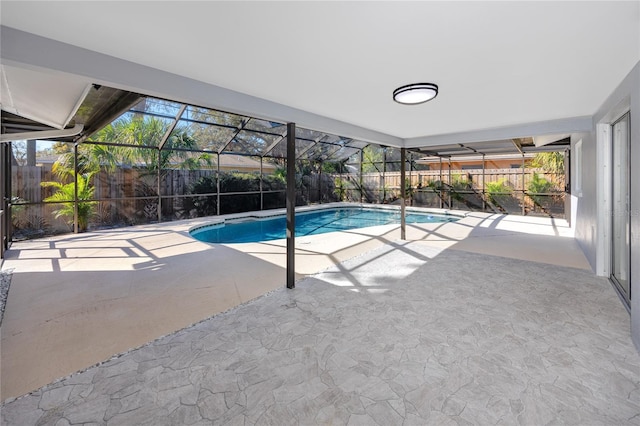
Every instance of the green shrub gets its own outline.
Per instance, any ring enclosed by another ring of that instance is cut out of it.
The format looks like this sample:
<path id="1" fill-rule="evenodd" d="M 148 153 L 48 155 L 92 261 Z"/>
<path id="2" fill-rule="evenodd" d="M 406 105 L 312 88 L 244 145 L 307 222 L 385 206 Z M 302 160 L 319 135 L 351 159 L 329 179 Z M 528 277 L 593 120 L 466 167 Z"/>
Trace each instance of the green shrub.
<path id="1" fill-rule="evenodd" d="M 426 187 L 431 189 L 435 191 L 438 191 L 443 189 L 443 182 L 440 180 L 432 180 L 427 183 Z"/>
<path id="2" fill-rule="evenodd" d="M 412 185 L 411 181 L 409 178 L 405 178 L 405 198 L 412 200 L 416 190 Z"/>
<path id="3" fill-rule="evenodd" d="M 248 192 L 258 192 L 260 188 L 260 179 L 258 175 L 250 173 L 224 172 L 220 174 L 220 214 L 260 210 L 260 194 L 242 194 Z M 195 195 L 184 199 L 182 207 L 189 216 L 205 216 L 216 215 L 218 210 L 217 201 L 217 179 L 215 175 L 200 178 L 190 186 L 189 193 Z M 263 191 L 280 191 L 287 187 L 282 175 L 263 175 Z M 276 194 L 265 194 L 265 208 L 272 208 L 279 207 L 284 201 L 284 194 L 274 193 Z M 224 195 L 230 193 L 241 193 L 233 195 Z M 212 194 L 199 196 L 196 194 Z"/>
<path id="4" fill-rule="evenodd" d="M 452 199 L 459 201 L 464 201 L 464 194 L 471 190 L 472 190 L 472 184 L 467 178 L 460 174 L 452 174 L 450 184 L 451 195 Z"/>
<path id="5" fill-rule="evenodd" d="M 539 205 L 541 202 L 547 198 L 547 195 L 540 195 L 555 191 L 553 183 L 535 173 L 534 173 L 530 182 L 527 187 L 529 197 L 534 201 L 534 203 Z"/>
<path id="6" fill-rule="evenodd" d="M 188 197 L 183 199 L 182 208 L 190 215 L 194 214 L 198 217 L 216 215 L 217 213 L 217 195 L 204 195 L 202 196 L 196 196 Z M 189 190 L 189 194 L 217 194 L 217 181 L 216 176 L 207 176 L 202 177 L 192 184 Z"/>
<path id="7" fill-rule="evenodd" d="M 335 177 L 334 182 L 334 193 L 337 197 L 339 201 L 344 201 L 346 193 L 347 187 L 346 181 L 340 177 Z"/>
<path id="8" fill-rule="evenodd" d="M 506 195 L 511 196 L 512 190 L 506 183 L 506 179 L 501 179 L 494 182 L 487 182 L 485 185 L 485 189 L 488 195 L 488 199 L 491 203 L 495 204 L 499 204 L 500 196 Z"/>
<path id="9" fill-rule="evenodd" d="M 81 233 L 86 230 L 90 219 L 95 213 L 97 201 L 82 201 L 85 200 L 90 200 L 94 198 L 95 187 L 89 183 L 94 173 L 88 173 L 84 174 L 78 174 L 76 178 L 77 182 L 78 208 L 78 229 Z M 45 202 L 61 202 L 60 207 L 53 212 L 56 218 L 65 217 L 70 226 L 73 226 L 75 211 L 74 203 L 75 195 L 75 186 L 74 182 L 64 184 L 60 182 L 41 182 L 42 187 L 52 187 L 57 190 L 54 194 L 44 199 Z"/>

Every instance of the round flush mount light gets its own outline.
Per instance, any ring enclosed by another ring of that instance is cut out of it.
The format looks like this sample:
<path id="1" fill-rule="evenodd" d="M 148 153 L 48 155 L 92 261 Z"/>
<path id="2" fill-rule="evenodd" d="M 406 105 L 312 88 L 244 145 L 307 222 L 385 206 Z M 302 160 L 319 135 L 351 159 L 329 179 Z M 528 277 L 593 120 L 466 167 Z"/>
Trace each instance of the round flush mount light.
<path id="1" fill-rule="evenodd" d="M 393 98 L 397 103 L 412 105 L 420 104 L 428 101 L 436 97 L 438 93 L 438 85 L 431 83 L 416 83 L 403 86 L 396 89 L 393 93 Z"/>

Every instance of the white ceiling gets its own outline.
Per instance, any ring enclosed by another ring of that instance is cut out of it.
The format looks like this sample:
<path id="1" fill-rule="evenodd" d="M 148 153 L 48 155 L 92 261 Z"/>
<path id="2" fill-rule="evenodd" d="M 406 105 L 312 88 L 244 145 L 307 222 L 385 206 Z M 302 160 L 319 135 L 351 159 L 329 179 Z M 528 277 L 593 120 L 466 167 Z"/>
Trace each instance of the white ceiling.
<path id="1" fill-rule="evenodd" d="M 400 138 L 416 138 L 585 116 L 593 114 L 640 59 L 640 2 L 244 2 L 185 2 L 171 1 L 114 2 L 2 1 L 1 21 L 3 25 L 254 96 Z M 441 87 L 437 99 L 419 106 L 402 106 L 392 101 L 391 94 L 396 87 L 413 82 L 434 82 Z"/>

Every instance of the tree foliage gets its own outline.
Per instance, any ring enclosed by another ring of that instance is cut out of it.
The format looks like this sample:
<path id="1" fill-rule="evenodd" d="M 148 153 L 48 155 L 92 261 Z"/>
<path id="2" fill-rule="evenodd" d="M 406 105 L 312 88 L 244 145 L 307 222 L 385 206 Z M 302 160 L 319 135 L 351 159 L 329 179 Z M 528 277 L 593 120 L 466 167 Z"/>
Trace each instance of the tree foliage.
<path id="1" fill-rule="evenodd" d="M 565 171 L 564 160 L 564 156 L 562 152 L 542 152 L 536 154 L 531 163 L 532 166 L 536 168 L 540 168 L 546 172 L 549 173 L 563 174 Z"/>
<path id="2" fill-rule="evenodd" d="M 66 217 L 68 224 L 73 225 L 75 210 L 73 201 L 75 200 L 75 184 L 73 181 L 69 183 L 53 182 L 41 182 L 42 187 L 51 187 L 57 190 L 54 194 L 44 199 L 45 202 L 56 202 L 61 206 L 54 211 L 55 218 Z M 77 183 L 78 203 L 78 225 L 79 231 L 86 231 L 90 218 L 94 213 L 97 202 L 91 201 L 94 197 L 95 187 L 90 183 L 93 173 L 78 174 L 76 178 Z"/>
<path id="3" fill-rule="evenodd" d="M 136 114 L 126 114 L 103 128 L 92 136 L 89 140 L 93 141 L 140 146 L 141 148 L 120 147 L 111 145 L 89 145 L 93 147 L 100 147 L 103 149 L 92 148 L 89 155 L 98 166 L 104 165 L 109 167 L 113 164 L 118 164 L 142 167 L 150 174 L 157 173 L 159 167 L 162 170 L 171 168 L 182 169 L 192 169 L 212 166 L 214 162 L 210 153 L 201 153 L 195 154 L 189 151 L 198 149 L 197 139 L 185 129 L 175 129 L 168 138 L 162 150 L 158 162 L 158 146 L 168 129 L 168 124 L 157 117 L 147 116 Z"/>
<path id="4" fill-rule="evenodd" d="M 220 192 L 222 196 L 221 207 L 221 214 L 249 211 L 260 209 L 260 197 L 257 193 L 260 189 L 260 176 L 250 173 L 228 172 L 220 172 Z M 218 183 L 215 175 L 202 177 L 192 184 L 189 193 L 195 196 L 185 198 L 183 202 L 183 209 L 191 216 L 205 216 L 217 214 L 217 201 Z M 281 176 L 273 175 L 264 175 L 262 179 L 263 189 L 267 191 L 281 191 L 278 195 L 284 200 L 284 191 L 286 187 L 286 183 Z M 230 195 L 223 195 L 226 193 L 241 193 Z M 241 194 L 245 192 L 255 192 L 252 194 Z M 267 205 L 265 209 L 271 207 Z"/>
<path id="5" fill-rule="evenodd" d="M 529 197 L 533 200 L 535 204 L 540 205 L 542 201 L 549 197 L 545 194 L 552 192 L 556 190 L 551 182 L 535 173 L 534 172 L 532 179 L 529 183 L 527 187 L 529 193 Z"/>
<path id="6" fill-rule="evenodd" d="M 487 182 L 485 185 L 488 200 L 493 204 L 500 205 L 502 200 L 506 197 L 510 196 L 512 192 L 512 188 L 508 186 L 505 179 L 501 179 L 494 182 Z"/>
<path id="7" fill-rule="evenodd" d="M 373 145 L 369 145 L 363 148 L 363 158 L 362 169 L 363 173 L 380 172 L 382 171 L 382 164 L 384 157 L 383 148 Z"/>

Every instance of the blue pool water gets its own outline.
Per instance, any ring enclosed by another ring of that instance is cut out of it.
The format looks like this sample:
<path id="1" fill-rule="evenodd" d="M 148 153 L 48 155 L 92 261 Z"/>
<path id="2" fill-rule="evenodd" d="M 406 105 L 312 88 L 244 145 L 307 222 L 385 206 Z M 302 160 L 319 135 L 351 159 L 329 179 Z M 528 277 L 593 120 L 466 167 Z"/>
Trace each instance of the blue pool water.
<path id="1" fill-rule="evenodd" d="M 320 210 L 296 215 L 296 236 L 302 236 L 374 226 L 400 223 L 400 212 L 393 210 L 358 208 L 341 208 Z M 193 237 L 201 241 L 213 243 L 237 243 L 266 241 L 286 238 L 286 216 L 280 216 L 263 220 L 251 220 L 238 223 L 227 223 L 223 225 L 215 225 L 195 229 L 190 233 Z M 446 215 L 406 212 L 406 223 L 425 223 L 458 221 L 460 217 Z"/>

